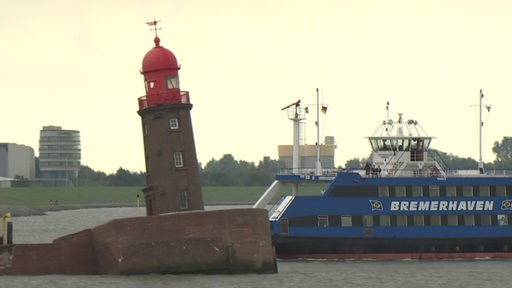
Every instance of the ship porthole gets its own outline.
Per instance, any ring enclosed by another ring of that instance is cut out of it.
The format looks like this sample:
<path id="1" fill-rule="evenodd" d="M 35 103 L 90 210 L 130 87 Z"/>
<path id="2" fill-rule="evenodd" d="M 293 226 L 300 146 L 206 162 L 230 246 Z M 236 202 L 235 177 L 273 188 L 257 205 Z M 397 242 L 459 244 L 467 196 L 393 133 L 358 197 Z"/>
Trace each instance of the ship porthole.
<path id="1" fill-rule="evenodd" d="M 435 246 L 431 246 L 430 250 L 433 252 L 436 251 L 436 247 Z"/>
<path id="2" fill-rule="evenodd" d="M 504 245 L 503 247 L 503 251 L 508 251 L 509 247 L 508 249 L 508 245 Z"/>
<path id="3" fill-rule="evenodd" d="M 460 247 L 458 245 L 456 246 L 455 247 L 455 251 L 460 251 Z"/>
<path id="4" fill-rule="evenodd" d="M 482 245 L 479 246 L 479 251 L 482 252 L 484 251 L 484 246 Z"/>

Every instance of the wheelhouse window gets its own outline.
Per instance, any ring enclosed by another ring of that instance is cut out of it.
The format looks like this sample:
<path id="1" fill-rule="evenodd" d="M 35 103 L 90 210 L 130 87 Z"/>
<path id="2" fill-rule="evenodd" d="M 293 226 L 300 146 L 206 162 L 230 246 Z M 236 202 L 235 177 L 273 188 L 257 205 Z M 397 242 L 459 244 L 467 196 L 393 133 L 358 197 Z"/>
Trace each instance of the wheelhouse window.
<path id="1" fill-rule="evenodd" d="M 167 87 L 168 89 L 179 88 L 179 77 L 177 76 L 173 76 L 175 77 L 167 77 L 166 79 Z"/>
<path id="2" fill-rule="evenodd" d="M 169 125 L 171 130 L 174 130 L 179 129 L 179 123 L 178 118 L 170 118 L 169 121 Z"/>
<path id="3" fill-rule="evenodd" d="M 175 167 L 182 167 L 184 166 L 183 157 L 183 153 L 180 151 L 176 152 L 175 151 L 173 157 L 174 159 L 174 163 Z"/>

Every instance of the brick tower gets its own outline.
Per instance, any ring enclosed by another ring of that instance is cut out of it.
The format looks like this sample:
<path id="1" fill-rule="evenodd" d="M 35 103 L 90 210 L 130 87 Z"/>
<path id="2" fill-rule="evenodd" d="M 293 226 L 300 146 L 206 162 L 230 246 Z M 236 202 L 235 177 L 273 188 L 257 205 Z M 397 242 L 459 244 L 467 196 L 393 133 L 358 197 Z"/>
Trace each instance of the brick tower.
<path id="1" fill-rule="evenodd" d="M 146 95 L 138 99 L 139 108 L 138 113 L 141 117 L 142 123 L 147 179 L 147 186 L 143 189 L 145 200 L 147 215 L 157 215 L 165 213 L 189 210 L 204 210 L 202 195 L 199 177 L 199 168 L 196 153 L 190 112 L 192 108 L 188 91 L 180 91 L 178 70 L 180 69 L 175 56 L 171 51 L 161 46 L 156 27 L 157 21 L 147 23 L 155 28 L 154 46 L 143 58 L 141 73 L 144 77 Z"/>

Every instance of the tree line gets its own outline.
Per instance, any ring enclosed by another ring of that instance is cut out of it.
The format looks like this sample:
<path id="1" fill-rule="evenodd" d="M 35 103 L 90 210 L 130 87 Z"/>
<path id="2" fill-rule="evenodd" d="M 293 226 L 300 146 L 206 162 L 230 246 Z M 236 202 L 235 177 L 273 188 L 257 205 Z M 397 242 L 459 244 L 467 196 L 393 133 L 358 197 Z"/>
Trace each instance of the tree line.
<path id="1" fill-rule="evenodd" d="M 230 154 L 225 154 L 219 160 L 212 159 L 203 166 L 200 162 L 199 164 L 201 185 L 206 186 L 267 186 L 271 184 L 274 179 L 275 174 L 279 173 L 280 169 L 286 168 L 282 161 L 269 159 L 268 155 L 257 163 L 240 160 L 236 160 L 234 156 Z M 114 173 L 108 174 L 100 171 L 96 171 L 87 166 L 81 166 L 78 176 L 77 182 L 78 186 L 138 186 L 142 187 L 146 186 L 146 173 L 141 171 L 139 172 L 133 172 L 121 167 Z M 486 170 L 512 170 L 512 137 L 504 137 L 500 142 L 496 141 L 493 146 L 492 150 L 496 157 L 494 161 L 485 163 Z M 438 155 L 442 162 L 450 169 L 476 169 L 479 162 L 471 158 L 465 158 L 433 149 L 429 150 Z M 351 169 L 359 169 L 363 168 L 365 163 L 370 160 L 370 156 L 366 158 L 354 158 L 347 161 L 344 168 Z M 24 186 L 26 179 L 17 179 L 14 186 Z"/>
<path id="2" fill-rule="evenodd" d="M 284 164 L 277 160 L 273 160 L 266 156 L 256 165 L 255 163 L 242 160 L 236 160 L 232 154 L 226 154 L 218 160 L 212 159 L 206 163 L 204 167 L 199 163 L 201 185 L 206 186 L 265 186 L 271 184 L 275 176 L 279 171 L 279 169 L 284 167 Z M 114 173 L 108 174 L 100 171 L 96 171 L 87 166 L 81 166 L 78 176 L 78 186 L 140 186 L 142 187 L 146 185 L 146 172 L 132 172 L 121 167 Z"/>

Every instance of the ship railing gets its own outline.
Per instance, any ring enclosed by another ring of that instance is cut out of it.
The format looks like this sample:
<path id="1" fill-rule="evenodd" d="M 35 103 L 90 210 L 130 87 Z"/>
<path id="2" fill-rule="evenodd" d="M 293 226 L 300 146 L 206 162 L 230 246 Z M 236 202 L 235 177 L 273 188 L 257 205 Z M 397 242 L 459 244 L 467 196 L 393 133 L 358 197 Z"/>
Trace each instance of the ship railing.
<path id="1" fill-rule="evenodd" d="M 448 167 L 442 158 L 437 151 L 433 150 L 428 150 L 427 153 L 428 157 L 432 159 L 433 161 L 437 162 L 440 167 L 443 171 L 447 171 L 448 169 Z"/>
<path id="2" fill-rule="evenodd" d="M 299 169 L 285 168 L 281 168 L 279 172 L 279 174 L 290 175 L 301 175 L 318 176 L 315 168 L 303 168 Z M 321 175 L 324 176 L 336 176 L 340 171 L 341 173 L 342 169 L 336 168 L 328 168 L 326 169 L 322 169 L 322 171 Z"/>

